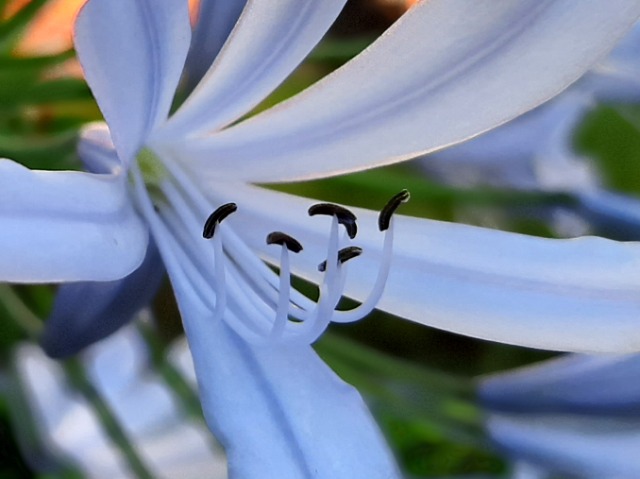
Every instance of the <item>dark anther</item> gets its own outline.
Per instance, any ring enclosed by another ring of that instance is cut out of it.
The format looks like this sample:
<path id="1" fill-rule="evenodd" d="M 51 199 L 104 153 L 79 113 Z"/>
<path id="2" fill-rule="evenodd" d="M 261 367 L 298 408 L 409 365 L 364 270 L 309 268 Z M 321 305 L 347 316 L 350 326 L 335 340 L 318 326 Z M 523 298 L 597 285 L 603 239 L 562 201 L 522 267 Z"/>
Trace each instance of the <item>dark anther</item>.
<path id="1" fill-rule="evenodd" d="M 378 220 L 379 231 L 386 231 L 389 227 L 392 216 L 400 205 L 409 201 L 410 197 L 409 190 L 403 189 L 402 191 L 392 197 L 380 212 Z"/>
<path id="2" fill-rule="evenodd" d="M 362 248 L 355 246 L 350 246 L 340 249 L 338 255 L 338 262 L 341 264 L 345 263 L 345 262 L 358 256 L 362 253 Z M 321 272 L 327 271 L 326 270 L 327 263 L 326 260 L 318 265 L 318 270 Z"/>
<path id="3" fill-rule="evenodd" d="M 356 216 L 349 210 L 341 206 L 329 203 L 320 203 L 313 205 L 309 208 L 308 213 L 310 216 L 319 215 L 335 216 L 340 224 L 344 226 L 348 235 L 351 239 L 355 238 L 357 231 Z"/>
<path id="4" fill-rule="evenodd" d="M 299 253 L 303 248 L 301 244 L 294 238 L 282 232 L 276 231 L 269 234 L 266 239 L 266 243 L 269 245 L 274 244 L 283 245 L 290 251 L 295 253 Z"/>
<path id="5" fill-rule="evenodd" d="M 209 239 L 213 237 L 215 230 L 216 226 L 229 215 L 237 210 L 237 205 L 234 203 L 227 203 L 217 208 L 208 218 L 205 223 L 203 233 L 203 238 Z"/>

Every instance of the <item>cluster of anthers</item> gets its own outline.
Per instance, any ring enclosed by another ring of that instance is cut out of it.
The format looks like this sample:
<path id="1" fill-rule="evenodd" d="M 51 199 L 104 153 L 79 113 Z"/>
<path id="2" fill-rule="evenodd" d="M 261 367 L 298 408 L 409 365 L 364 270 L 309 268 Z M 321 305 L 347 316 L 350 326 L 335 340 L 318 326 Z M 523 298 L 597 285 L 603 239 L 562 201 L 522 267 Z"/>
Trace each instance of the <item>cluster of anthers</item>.
<path id="1" fill-rule="evenodd" d="M 238 209 L 235 203 L 227 203 L 216 209 L 209 217 L 204 226 L 203 237 L 214 241 L 215 302 L 214 311 L 215 320 L 225 319 L 236 332 L 252 343 L 263 343 L 314 342 L 331 322 L 345 323 L 357 321 L 370 313 L 375 307 L 382 295 L 391 265 L 393 242 L 393 214 L 399 206 L 409 200 L 410 194 L 406 189 L 392 197 L 380 212 L 378 220 L 378 229 L 385 234 L 382 257 L 374 286 L 365 301 L 352 310 L 336 310 L 337 306 L 343 294 L 346 280 L 346 262 L 362 254 L 362 248 L 352 245 L 340 247 L 354 239 L 357 233 L 356 215 L 344 207 L 329 203 L 315 204 L 308 209 L 309 216 L 327 215 L 332 217 L 326 259 L 317 268 L 323 275 L 317 302 L 312 300 L 291 286 L 290 254 L 302 251 L 303 247 L 296 239 L 280 231 L 269 233 L 266 239 L 267 244 L 281 246 L 279 275 L 273 273 L 269 266 L 252 253 L 247 245 L 226 225 L 222 226 L 221 222 Z M 340 232 L 341 225 L 344 229 L 342 236 Z"/>

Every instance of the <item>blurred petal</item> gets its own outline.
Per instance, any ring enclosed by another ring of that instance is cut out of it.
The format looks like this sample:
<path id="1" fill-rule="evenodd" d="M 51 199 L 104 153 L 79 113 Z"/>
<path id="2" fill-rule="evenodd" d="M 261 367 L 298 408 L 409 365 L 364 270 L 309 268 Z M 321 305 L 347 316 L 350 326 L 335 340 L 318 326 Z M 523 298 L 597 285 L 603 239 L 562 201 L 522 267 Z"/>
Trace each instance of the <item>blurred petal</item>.
<path id="1" fill-rule="evenodd" d="M 128 477 L 129 473 L 124 457 L 110 439 L 106 431 L 101 428 L 100 421 L 85 399 L 68 385 L 61 365 L 47 357 L 37 345 L 25 344 L 17 348 L 14 356 L 17 370 L 27 394 L 27 404 L 31 412 L 35 416 L 40 438 L 48 450 L 67 459 L 90 477 Z M 33 467 L 38 468 L 38 462 L 33 462 Z"/>
<path id="2" fill-rule="evenodd" d="M 129 163 L 142 145 L 150 131 L 166 119 L 182 70 L 189 46 L 191 32 L 187 2 L 178 0 L 146 0 L 132 1 L 90 0 L 82 9 L 78 17 L 75 32 L 75 44 L 85 75 L 103 114 L 110 126 L 119 155 L 125 163 Z"/>
<path id="3" fill-rule="evenodd" d="M 87 346 L 104 338 L 131 321 L 134 315 L 150 303 L 157 291 L 164 276 L 164 269 L 155 244 L 151 240 L 145 259 L 138 269 L 122 280 L 107 282 L 84 282 L 64 284 L 59 287 L 51 315 L 47 320 L 41 343 L 43 348 L 49 356 L 56 358 L 72 356 Z"/>
<path id="4" fill-rule="evenodd" d="M 191 44 L 185 67 L 189 90 L 193 89 L 206 73 L 223 46 L 236 23 L 245 5 L 247 0 L 201 0 L 198 11 L 196 24 L 193 32 Z"/>
<path id="5" fill-rule="evenodd" d="M 249 0 L 236 26 L 216 60 L 193 93 L 168 123 L 169 135 L 173 138 L 175 134 L 194 134 L 200 131 L 217 129 L 237 119 L 256 105 L 281 83 L 305 57 L 329 28 L 343 7 L 345 0 L 281 0 L 277 2 L 266 0 Z M 159 133 L 158 141 L 162 141 L 166 133 Z"/>
<path id="6" fill-rule="evenodd" d="M 640 355 L 606 355 L 598 356 L 576 355 L 567 355 L 563 357 L 520 369 L 490 376 L 481 381 L 478 391 L 483 404 L 490 409 L 508 412 L 601 414 L 623 416 L 640 415 L 640 383 L 636 380 L 640 375 Z"/>
<path id="7" fill-rule="evenodd" d="M 1 281 L 18 282 L 106 281 L 123 277 L 138 267 L 144 257 L 148 240 L 147 229 L 134 210 L 130 202 L 123 176 L 113 175 L 98 175 L 76 172 L 31 171 L 11 161 L 0 159 L 0 218 L 4 233 L 0 237 L 0 277 Z"/>
<path id="8" fill-rule="evenodd" d="M 540 104 L 573 82 L 610 49 L 640 15 L 640 3 L 636 0 L 615 0 L 604 8 L 600 0 L 569 0 L 561 2 L 533 0 L 493 1 L 431 0 L 418 3 L 363 54 L 298 96 L 264 113 L 223 131 L 201 139 L 189 139 L 176 147 L 179 153 L 199 167 L 215 161 L 217 175 L 261 182 L 297 180 L 334 175 L 400 161 L 458 142 L 496 126 Z"/>
<path id="9" fill-rule="evenodd" d="M 123 165 L 116 152 L 108 126 L 102 122 L 93 122 L 85 125 L 80 131 L 80 136 L 77 148 L 78 154 L 84 165 L 85 170 L 93 173 L 106 174 L 110 173 L 115 174 L 119 174 L 126 170 Z"/>
<path id="10" fill-rule="evenodd" d="M 379 308 L 401 317 L 431 326 L 480 338 L 538 348 L 575 351 L 614 352 L 640 351 L 640 330 L 637 325 L 640 309 L 640 249 L 636 243 L 621 243 L 596 237 L 586 237 L 568 240 L 547 239 L 458 224 L 400 216 L 395 218 L 394 258 L 389 279 Z M 243 238 L 266 257 L 274 255 L 264 243 L 264 237 L 272 230 L 286 231 L 304 244 L 305 254 L 297 255 L 291 267 L 304 277 L 318 281 L 317 264 L 324 259 L 329 224 L 307 215 L 307 209 L 314 201 L 254 187 L 229 184 L 211 184 L 207 189 L 213 204 L 220 204 L 240 198 L 252 198 L 244 203 L 238 201 L 238 211 L 229 219 Z M 366 297 L 376 276 L 382 248 L 382 235 L 377 229 L 377 212 L 351 207 L 358 218 L 359 235 L 354 242 L 365 250 L 358 259 L 350 262 L 346 289 L 349 296 L 361 300 Z"/>
<path id="11" fill-rule="evenodd" d="M 628 419 L 589 418 L 569 416 L 541 416 L 491 415 L 487 421 L 487 427 L 494 441 L 502 449 L 520 459 L 544 465 L 548 470 L 575 475 L 586 478 L 605 478 L 634 479 L 640 476 L 640 461 L 638 461 L 638 451 L 640 447 L 640 422 L 637 418 L 632 420 Z"/>
<path id="12" fill-rule="evenodd" d="M 214 446 L 203 424 L 189 420 L 169 387 L 158 373 L 149 367 L 149 351 L 134 327 L 129 327 L 89 350 L 83 361 L 90 379 L 124 430 L 131 443 L 155 477 L 166 479 L 226 478 L 225 458 L 222 452 Z M 61 366 L 48 358 L 36 346 L 24 345 L 15 352 L 16 364 L 27 393 L 28 406 L 36 418 L 41 440 L 53 454 L 65 456 L 88 477 L 97 478 L 117 477 L 122 478 L 134 477 L 117 447 L 112 442 L 107 431 L 92 407 L 79 391 L 69 387 Z M 39 471 L 36 461 L 33 465 Z"/>
<path id="13" fill-rule="evenodd" d="M 393 460 L 374 421 L 357 391 L 337 377 L 307 345 L 267 347 L 251 346 L 236 335 L 223 321 L 215 320 L 207 310 L 194 305 L 185 299 L 189 293 L 181 283 L 173 281 L 198 376 L 199 394 L 209 427 L 225 447 L 228 459 L 230 479 L 244 479 L 280 477 L 349 479 L 354 478 L 389 479 L 400 477 Z"/>
<path id="14" fill-rule="evenodd" d="M 188 419 L 185 412 L 170 388 L 160 375 L 151 368 L 148 348 L 134 327 L 129 327 L 87 351 L 85 358 L 88 374 L 97 388 L 112 408 L 113 412 L 151 470 L 156 472 L 157 477 L 181 479 L 208 477 L 219 479 L 226 479 L 226 460 L 221 449 L 213 446 L 214 442 L 203 423 L 196 423 Z"/>

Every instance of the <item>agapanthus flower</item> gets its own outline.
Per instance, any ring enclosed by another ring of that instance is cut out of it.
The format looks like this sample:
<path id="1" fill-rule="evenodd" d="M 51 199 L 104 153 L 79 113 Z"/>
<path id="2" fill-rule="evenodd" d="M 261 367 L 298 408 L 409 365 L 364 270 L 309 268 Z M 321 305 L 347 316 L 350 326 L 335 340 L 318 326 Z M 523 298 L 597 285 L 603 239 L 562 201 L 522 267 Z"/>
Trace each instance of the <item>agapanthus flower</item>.
<path id="1" fill-rule="evenodd" d="M 131 325 L 82 353 L 81 362 L 86 370 L 87 376 L 121 425 L 127 438 L 153 477 L 168 479 L 195 479 L 204 477 L 223 479 L 227 477 L 226 459 L 220 446 L 213 441 L 204 424 L 189 418 L 177 395 L 151 364 L 149 349 L 135 325 Z M 117 447 L 113 444 L 107 427 L 100 420 L 98 412 L 79 391 L 73 388 L 62 366 L 50 358 L 35 344 L 23 343 L 16 347 L 13 356 L 14 371 L 24 397 L 24 402 L 13 393 L 15 400 L 9 404 L 14 415 L 17 432 L 25 431 L 23 452 L 33 469 L 42 473 L 51 472 L 61 464 L 68 464 L 88 478 L 96 479 L 137 477 Z M 25 406 L 35 421 L 36 439 L 28 438 Z"/>
<path id="2" fill-rule="evenodd" d="M 600 477 L 635 478 L 640 474 L 640 463 L 636 457 L 640 442 L 640 387 L 637 380 L 640 369 L 640 355 L 568 355 L 536 365 L 487 377 L 480 383 L 479 394 L 487 412 L 487 430 L 497 447 L 518 464 L 517 471 L 527 471 L 528 477 L 541 479 L 560 474 L 587 479 Z"/>
<path id="3" fill-rule="evenodd" d="M 151 266 L 156 245 L 171 279 L 194 360 L 206 421 L 227 450 L 231 477 L 397 477 L 396 466 L 359 395 L 324 365 L 310 346 L 331 321 L 354 321 L 375 306 L 411 320 L 483 338 L 554 349 L 635 350 L 640 344 L 636 326 L 640 252 L 633 246 L 591 238 L 560 242 L 394 215 L 392 210 L 407 198 L 403 191 L 385 208 L 386 199 L 371 199 L 383 212 L 324 205 L 309 208 L 314 202 L 252 186 L 257 182 L 291 181 L 335 175 L 404 160 L 466 139 L 530 109 L 566 87 L 608 50 L 640 14 L 640 1 L 610 0 L 605 11 L 598 0 L 512 2 L 440 0 L 419 2 L 365 52 L 300 95 L 261 114 L 242 119 L 292 71 L 320 39 L 344 4 L 344 0 L 248 1 L 239 17 L 225 16 L 230 33 L 188 99 L 169 117 L 173 97 L 190 47 L 191 32 L 186 2 L 175 0 L 90 0 L 79 14 L 74 41 L 86 77 L 108 124 L 86 128 L 79 149 L 88 173 L 30 171 L 8 160 L 0 163 L 3 236 L 0 276 L 10 282 L 109 281 L 76 286 L 66 295 L 89 307 L 78 333 L 95 339 L 113 328 L 99 324 L 106 316 L 117 322 L 127 315 L 105 315 L 121 293 L 136 297 L 131 284 L 145 275 L 139 271 L 119 282 L 146 259 Z M 316 303 L 289 287 L 289 261 L 292 271 L 321 285 Z M 75 321 L 64 327 L 52 327 L 46 339 L 49 346 L 74 335 Z M 342 293 L 364 302 L 352 313 L 333 311 Z M 202 16 L 198 28 L 205 29 L 220 18 Z M 263 263 L 263 257 L 279 267 L 279 276 Z"/>

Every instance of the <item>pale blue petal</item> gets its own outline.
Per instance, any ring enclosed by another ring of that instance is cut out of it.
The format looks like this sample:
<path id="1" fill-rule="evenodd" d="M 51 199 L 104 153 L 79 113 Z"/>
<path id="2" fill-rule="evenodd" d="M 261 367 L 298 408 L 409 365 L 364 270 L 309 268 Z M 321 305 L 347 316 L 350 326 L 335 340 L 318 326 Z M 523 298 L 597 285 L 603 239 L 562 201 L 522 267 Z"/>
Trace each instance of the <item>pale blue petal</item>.
<path id="1" fill-rule="evenodd" d="M 640 446 L 640 420 L 626 418 L 622 419 L 590 418 L 572 416 L 546 415 L 491 415 L 487 420 L 487 428 L 494 442 L 503 450 L 512 457 L 540 465 L 551 471 L 567 474 L 571 474 L 588 479 L 614 478 L 619 479 L 635 479 L 640 477 L 640 462 L 637 457 Z"/>
<path id="2" fill-rule="evenodd" d="M 372 479 L 388 479 L 400 477 L 382 437 L 359 394 L 334 374 L 307 345 L 292 347 L 251 347 L 222 323 L 208 324 L 201 330 L 192 324 L 197 321 L 205 323 L 212 318 L 203 317 L 196 319 L 186 317 L 190 344 L 199 377 L 200 394 L 208 423 L 226 448 L 231 477 L 244 479 L 278 477 L 350 479 L 356 477 Z"/>
<path id="3" fill-rule="evenodd" d="M 400 478 L 399 473 L 378 428 L 357 391 L 342 381 L 315 353 L 309 345 L 251 346 L 235 334 L 225 323 L 213 318 L 208 310 L 193 304 L 189 298 L 189 287 L 172 277 L 194 361 L 199 387 L 199 393 L 208 425 L 226 449 L 230 479 L 257 479 L 277 477 L 350 479 L 354 478 L 383 479 Z"/>
<path id="4" fill-rule="evenodd" d="M 186 61 L 185 70 L 188 90 L 192 90 L 203 77 L 217 56 L 236 23 L 245 5 L 248 0 L 201 0 L 196 23 L 193 33 L 190 50 Z"/>
<path id="5" fill-rule="evenodd" d="M 394 258 L 389 279 L 379 307 L 398 316 L 431 326 L 480 338 L 537 348 L 583 352 L 640 352 L 640 246 L 636 243 L 624 243 L 593 237 L 564 240 L 547 239 L 452 223 L 398 216 L 395 223 Z M 235 200 L 239 210 L 228 220 L 239 229 L 242 238 L 268 258 L 274 254 L 263 242 L 267 234 L 275 230 L 285 231 L 298 239 L 304 245 L 305 253 L 297 256 L 291 267 L 303 276 L 318 282 L 317 264 L 325 258 L 329 224 L 307 215 L 306 210 L 313 201 L 249 186 L 210 183 L 206 190 L 213 205 Z M 359 234 L 355 241 L 365 252 L 349 264 L 348 295 L 361 300 L 366 297 L 376 276 L 382 248 L 382 235 L 377 229 L 377 212 L 352 208 L 359 219 Z M 383 206 L 387 198 L 372 198 L 371 203 Z"/>
<path id="6" fill-rule="evenodd" d="M 68 357 L 74 355 L 84 348 L 106 337 L 131 321 L 136 313 L 149 304 L 157 292 L 164 276 L 164 269 L 155 244 L 151 240 L 145 259 L 138 269 L 122 280 L 106 282 L 79 282 L 60 285 L 51 314 L 47 319 L 41 342 L 43 348 L 49 356 L 58 358 Z"/>
<path id="7" fill-rule="evenodd" d="M 135 211 L 127 192 L 126 178 L 122 175 L 93 174 L 78 172 L 33 171 L 8 160 L 0 160 L 0 222 L 4 231 L 0 238 L 0 281 L 16 282 L 108 281 L 124 277 L 138 267 L 144 258 L 148 240 L 147 228 Z"/>
<path id="8" fill-rule="evenodd" d="M 191 29 L 189 22 L 187 1 L 177 0 L 142 0 L 132 1 L 90 0 L 80 12 L 75 28 L 75 44 L 84 73 L 103 114 L 110 126 L 115 144 L 124 163 L 130 162 L 144 142 L 150 132 L 166 119 L 179 80 L 190 43 Z"/>
<path id="9" fill-rule="evenodd" d="M 417 3 L 385 34 L 360 56 L 293 99 L 224 131 L 199 139 L 190 139 L 175 147 L 181 156 L 217 176 L 235 177 L 260 182 L 297 180 L 334 175 L 404 160 L 458 142 L 496 126 L 536 106 L 565 88 L 612 48 L 640 14 L 640 3 L 636 0 L 613 0 L 604 8 L 601 0 L 568 0 L 564 1 L 518 0 L 496 2 L 492 0 L 432 0 Z"/>
<path id="10" fill-rule="evenodd" d="M 346 0 L 282 0 L 275 2 L 268 0 L 249 0 L 226 44 L 207 73 L 192 94 L 166 125 L 168 130 L 158 133 L 156 140 L 163 143 L 167 136 L 172 139 L 178 134 L 189 134 L 219 128 L 237 119 L 254 107 L 282 82 L 305 57 L 321 38 L 336 18 Z"/>
<path id="11" fill-rule="evenodd" d="M 486 408 L 496 411 L 538 413 L 567 413 L 616 416 L 640 416 L 640 383 L 637 379 L 640 375 L 640 355 L 603 355 L 599 356 L 577 355 L 568 355 L 563 357 L 520 369 L 490 376 L 480 382 L 478 392 L 481 399 Z"/>

